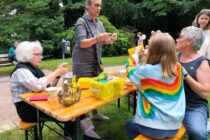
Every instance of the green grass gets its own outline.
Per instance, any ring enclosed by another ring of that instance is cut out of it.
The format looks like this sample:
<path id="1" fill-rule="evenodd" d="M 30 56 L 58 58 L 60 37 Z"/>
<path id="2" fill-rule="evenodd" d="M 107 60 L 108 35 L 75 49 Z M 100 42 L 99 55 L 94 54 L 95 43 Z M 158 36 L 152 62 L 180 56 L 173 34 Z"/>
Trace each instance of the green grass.
<path id="1" fill-rule="evenodd" d="M 107 66 L 122 65 L 124 64 L 128 57 L 129 56 L 118 56 L 116 57 L 103 57 L 102 60 L 103 66 Z M 59 63 L 60 63 L 64 61 L 61 59 L 50 59 L 48 60 L 43 60 L 40 67 L 43 69 L 48 69 L 53 70 L 57 68 L 55 67 L 57 67 Z M 9 75 L 14 68 L 14 64 L 13 66 L 10 66 L 0 67 L 0 76 L 5 76 Z M 71 67 L 72 63 L 72 59 L 70 58 L 66 58 L 65 61 L 66 62 L 70 65 L 70 70 L 72 69 Z"/>

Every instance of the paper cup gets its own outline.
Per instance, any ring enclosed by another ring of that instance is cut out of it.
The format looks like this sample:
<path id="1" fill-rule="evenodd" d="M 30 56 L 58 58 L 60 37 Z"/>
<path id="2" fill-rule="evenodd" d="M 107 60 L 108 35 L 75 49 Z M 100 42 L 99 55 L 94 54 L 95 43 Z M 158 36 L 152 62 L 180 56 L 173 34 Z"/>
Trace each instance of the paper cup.
<path id="1" fill-rule="evenodd" d="M 48 87 L 50 88 L 46 88 L 45 91 L 47 91 L 48 95 L 48 101 L 51 102 L 55 102 L 56 101 L 57 91 L 57 87 Z"/>

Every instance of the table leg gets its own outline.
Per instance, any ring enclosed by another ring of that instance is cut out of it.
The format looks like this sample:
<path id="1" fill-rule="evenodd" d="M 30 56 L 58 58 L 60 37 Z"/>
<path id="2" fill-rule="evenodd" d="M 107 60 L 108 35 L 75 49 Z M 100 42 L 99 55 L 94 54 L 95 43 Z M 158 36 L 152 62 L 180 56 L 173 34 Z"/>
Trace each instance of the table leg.
<path id="1" fill-rule="evenodd" d="M 136 95 L 137 97 L 137 93 L 138 92 L 134 91 L 133 96 L 134 100 L 133 111 L 133 115 L 137 114 L 136 113 L 137 100 Z"/>
<path id="2" fill-rule="evenodd" d="M 39 114 L 39 110 L 37 108 L 37 116 L 38 130 L 38 136 L 39 140 L 42 140 L 42 128 Z"/>
<path id="3" fill-rule="evenodd" d="M 83 135 L 81 130 L 80 121 L 80 117 L 76 118 L 76 140 L 83 140 Z"/>

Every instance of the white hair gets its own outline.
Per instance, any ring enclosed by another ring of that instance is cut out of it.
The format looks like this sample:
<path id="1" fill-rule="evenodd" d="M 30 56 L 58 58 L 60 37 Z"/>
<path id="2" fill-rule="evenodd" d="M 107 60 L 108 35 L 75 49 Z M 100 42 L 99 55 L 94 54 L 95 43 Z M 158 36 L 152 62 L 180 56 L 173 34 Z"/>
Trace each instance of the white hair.
<path id="1" fill-rule="evenodd" d="M 33 42 L 26 41 L 22 41 L 24 42 L 20 42 L 17 47 L 15 53 L 16 57 L 19 63 L 20 62 L 29 62 L 33 57 L 33 55 L 35 48 L 39 49 L 42 53 L 43 51 L 43 49 L 40 42 L 38 41 L 31 41 Z"/>
<path id="2" fill-rule="evenodd" d="M 197 50 L 199 50 L 204 40 L 203 32 L 202 29 L 201 29 L 197 27 L 191 26 L 189 26 L 182 29 L 182 30 L 185 34 L 185 38 L 188 39 L 192 39 L 193 43 L 193 47 Z"/>

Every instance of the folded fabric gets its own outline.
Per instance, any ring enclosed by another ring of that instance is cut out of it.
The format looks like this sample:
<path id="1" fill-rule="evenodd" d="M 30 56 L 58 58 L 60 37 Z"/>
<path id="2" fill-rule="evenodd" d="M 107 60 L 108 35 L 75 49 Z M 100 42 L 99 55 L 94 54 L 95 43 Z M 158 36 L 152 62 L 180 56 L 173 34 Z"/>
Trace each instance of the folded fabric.
<path id="1" fill-rule="evenodd" d="M 48 95 L 46 94 L 44 95 L 35 95 L 30 97 L 30 101 L 47 101 L 48 99 Z"/>

